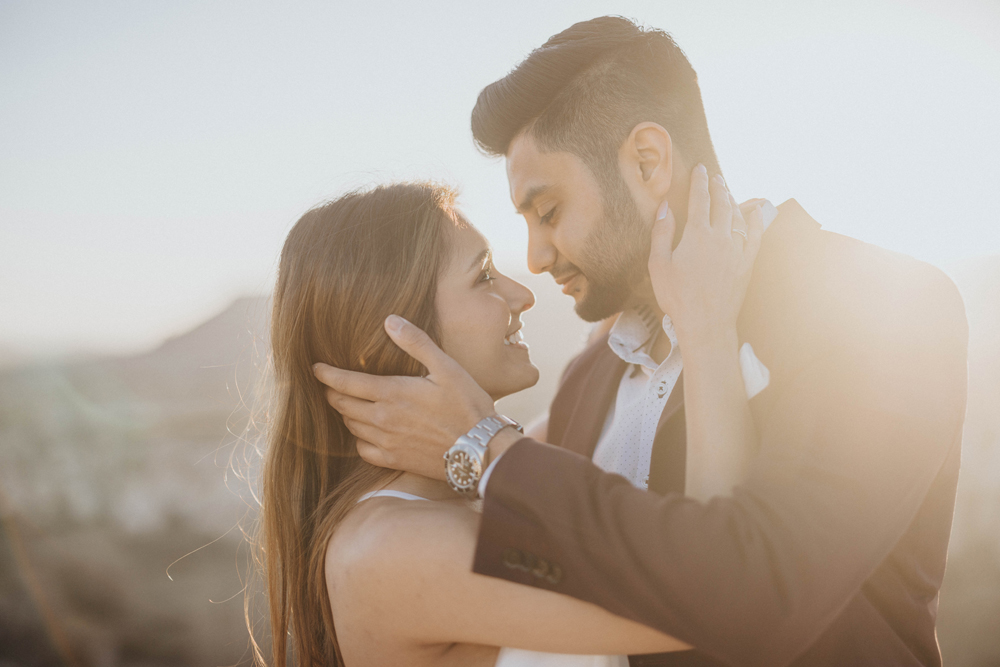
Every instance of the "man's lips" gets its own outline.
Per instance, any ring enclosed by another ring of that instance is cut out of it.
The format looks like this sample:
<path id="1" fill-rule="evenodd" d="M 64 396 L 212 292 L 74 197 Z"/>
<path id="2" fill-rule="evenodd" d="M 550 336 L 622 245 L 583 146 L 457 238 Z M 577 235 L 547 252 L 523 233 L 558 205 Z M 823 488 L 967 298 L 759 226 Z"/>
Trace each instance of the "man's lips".
<path id="1" fill-rule="evenodd" d="M 578 272 L 573 272 L 575 273 L 568 274 L 555 278 L 556 283 L 560 285 L 564 294 L 570 294 L 573 290 L 578 282 L 577 280 L 582 274 Z"/>

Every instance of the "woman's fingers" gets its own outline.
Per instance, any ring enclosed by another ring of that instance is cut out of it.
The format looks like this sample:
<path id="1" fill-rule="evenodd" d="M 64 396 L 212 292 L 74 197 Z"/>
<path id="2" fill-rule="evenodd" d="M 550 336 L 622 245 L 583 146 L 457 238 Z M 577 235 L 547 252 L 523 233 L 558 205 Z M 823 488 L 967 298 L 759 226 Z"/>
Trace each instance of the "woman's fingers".
<path id="1" fill-rule="evenodd" d="M 747 229 L 748 239 L 744 249 L 745 260 L 753 263 L 759 250 L 764 229 L 763 226 L 763 210 L 761 205 L 757 205 L 747 218 Z"/>
<path id="2" fill-rule="evenodd" d="M 764 204 L 767 200 L 763 198 L 752 198 L 739 204 L 739 207 L 745 218 L 748 218 L 750 214 L 756 207 Z"/>
<path id="3" fill-rule="evenodd" d="M 743 236 L 747 233 L 748 225 L 739 206 L 730 193 L 729 198 L 731 210 L 731 218 L 730 235 L 740 250 L 744 250 L 746 241 L 748 240 L 748 236 Z"/>
<path id="4" fill-rule="evenodd" d="M 698 164 L 692 171 L 689 195 L 687 225 L 688 229 L 697 227 L 706 228 L 710 227 L 710 204 L 709 181 L 706 168 L 702 164 Z"/>
<path id="5" fill-rule="evenodd" d="M 731 197 L 721 175 L 717 174 L 711 178 L 709 188 L 711 197 L 710 210 L 711 227 L 720 233 L 728 236 L 732 228 L 732 208 Z"/>
<path id="6" fill-rule="evenodd" d="M 669 207 L 668 203 L 665 199 L 661 204 L 657 212 L 657 217 L 653 225 L 651 233 L 651 243 L 650 262 L 658 261 L 669 262 L 672 254 L 676 226 L 673 214 Z"/>

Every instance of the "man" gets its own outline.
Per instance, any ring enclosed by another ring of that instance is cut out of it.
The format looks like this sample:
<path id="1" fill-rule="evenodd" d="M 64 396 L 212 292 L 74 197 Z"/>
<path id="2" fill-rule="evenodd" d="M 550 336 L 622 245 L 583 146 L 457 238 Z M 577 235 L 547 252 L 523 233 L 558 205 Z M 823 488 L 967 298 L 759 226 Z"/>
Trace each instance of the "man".
<path id="1" fill-rule="evenodd" d="M 965 402 L 967 330 L 961 298 L 943 273 L 913 260 L 822 230 L 793 199 L 780 206 L 764 235 L 739 320 L 740 360 L 760 447 L 747 481 L 710 499 L 684 498 L 685 469 L 700 452 L 687 452 L 680 360 L 671 361 L 670 323 L 644 298 L 650 230 L 639 221 L 654 219 L 661 192 L 683 232 L 690 170 L 698 162 L 719 173 L 694 71 L 670 36 L 611 16 L 578 24 L 551 38 L 507 76 L 484 89 L 471 116 L 475 140 L 488 153 L 505 156 L 512 198 L 528 225 L 530 270 L 550 273 L 576 301 L 577 314 L 593 322 L 622 311 L 614 330 L 571 364 L 552 406 L 544 444 L 489 424 L 495 408 L 419 331 L 393 317 L 386 327 L 398 344 L 432 369 L 428 378 L 370 378 L 320 366 L 316 375 L 331 387 L 330 400 L 359 438 L 362 456 L 374 463 L 442 478 L 441 455 L 448 451 L 449 478 L 457 488 L 479 487 L 485 498 L 474 571 L 563 592 L 659 629 L 698 648 L 669 656 L 632 658 L 632 664 L 863 665 L 938 665 L 935 620 L 955 494 Z M 479 464 L 492 463 L 481 477 L 466 433 L 487 443 Z"/>

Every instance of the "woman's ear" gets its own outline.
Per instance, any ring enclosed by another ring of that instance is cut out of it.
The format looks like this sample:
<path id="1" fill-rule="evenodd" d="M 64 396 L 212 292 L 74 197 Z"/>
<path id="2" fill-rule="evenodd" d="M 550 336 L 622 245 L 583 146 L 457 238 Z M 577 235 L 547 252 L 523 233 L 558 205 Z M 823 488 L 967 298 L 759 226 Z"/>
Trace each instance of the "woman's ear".
<path id="1" fill-rule="evenodd" d="M 661 200 L 665 198 L 672 180 L 673 160 L 672 140 L 668 132 L 661 125 L 651 122 L 643 122 L 633 128 L 628 138 L 622 146 L 620 157 L 625 175 L 633 180 L 630 186 L 646 191 L 647 195 L 656 200 Z"/>

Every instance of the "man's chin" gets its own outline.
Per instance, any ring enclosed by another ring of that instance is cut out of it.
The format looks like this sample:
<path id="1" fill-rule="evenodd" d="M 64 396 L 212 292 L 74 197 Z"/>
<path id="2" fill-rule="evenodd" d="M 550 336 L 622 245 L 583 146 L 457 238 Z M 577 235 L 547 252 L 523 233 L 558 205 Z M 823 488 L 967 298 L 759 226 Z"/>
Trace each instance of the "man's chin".
<path id="1" fill-rule="evenodd" d="M 577 315 L 584 321 L 594 323 L 605 319 L 622 311 L 628 298 L 617 295 L 585 292 L 573 295 L 576 301 L 574 308 Z"/>

